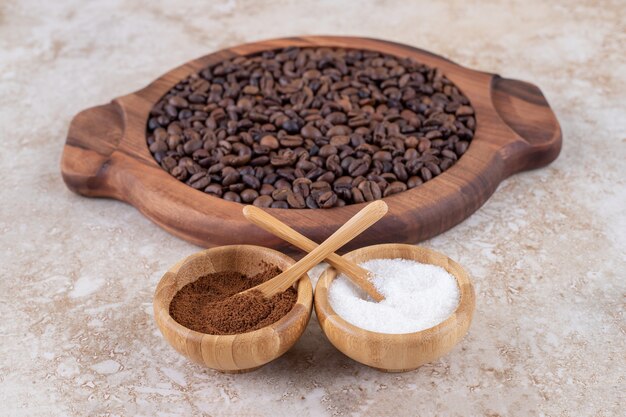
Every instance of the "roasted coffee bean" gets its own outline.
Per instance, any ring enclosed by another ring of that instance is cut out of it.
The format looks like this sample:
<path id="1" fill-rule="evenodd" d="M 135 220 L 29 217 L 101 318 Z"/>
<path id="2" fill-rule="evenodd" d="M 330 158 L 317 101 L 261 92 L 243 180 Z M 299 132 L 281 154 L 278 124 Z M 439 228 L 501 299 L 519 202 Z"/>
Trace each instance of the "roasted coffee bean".
<path id="1" fill-rule="evenodd" d="M 370 166 L 370 162 L 366 159 L 362 158 L 360 159 L 356 159 L 349 165 L 348 170 L 349 174 L 354 177 L 366 174 Z"/>
<path id="2" fill-rule="evenodd" d="M 406 182 L 408 178 L 408 174 L 405 165 L 401 163 L 395 163 L 393 166 L 393 172 L 398 180 L 402 182 Z"/>
<path id="3" fill-rule="evenodd" d="M 259 191 L 260 195 L 271 195 L 275 188 L 272 184 L 263 183 Z"/>
<path id="4" fill-rule="evenodd" d="M 407 190 L 407 184 L 403 182 L 397 181 L 391 183 L 386 187 L 384 192 L 383 195 L 385 197 L 402 192 Z"/>
<path id="5" fill-rule="evenodd" d="M 260 141 L 260 145 L 268 147 L 270 149 L 274 150 L 279 148 L 280 144 L 279 140 L 275 137 L 270 135 L 266 136 L 264 136 Z"/>
<path id="6" fill-rule="evenodd" d="M 183 181 L 187 178 L 188 174 L 186 169 L 180 166 L 175 166 L 170 172 L 170 174 L 174 176 L 176 178 L 181 181 Z"/>
<path id="7" fill-rule="evenodd" d="M 256 190 L 248 188 L 249 189 L 244 189 L 240 194 L 241 200 L 245 203 L 249 204 L 256 200 L 259 195 L 259 194 Z"/>
<path id="8" fill-rule="evenodd" d="M 320 157 L 325 158 L 326 158 L 332 155 L 336 155 L 338 152 L 338 148 L 333 145 L 328 144 L 321 147 L 318 153 Z"/>
<path id="9" fill-rule="evenodd" d="M 279 201 L 285 201 L 288 199 L 289 195 L 293 193 L 290 189 L 286 188 L 280 188 L 275 190 L 274 190 L 271 195 L 274 200 Z"/>
<path id="10" fill-rule="evenodd" d="M 295 148 L 302 145 L 304 141 L 301 137 L 297 136 L 286 136 L 280 140 L 280 146 L 286 147 L 289 148 Z"/>
<path id="11" fill-rule="evenodd" d="M 149 146 L 150 151 L 154 153 L 160 152 L 164 152 L 168 150 L 168 145 L 162 140 L 158 140 L 154 142 Z"/>
<path id="12" fill-rule="evenodd" d="M 253 55 L 236 57 L 213 65 L 181 81 L 154 106 L 147 123 L 147 146 L 157 162 L 173 176 L 195 188 L 230 201 L 249 203 L 264 207 L 297 208 L 327 208 L 373 200 L 414 188 L 449 169 L 467 150 L 476 128 L 475 112 L 468 100 L 440 71 L 405 58 L 399 58 L 375 52 L 332 48 L 288 48 L 277 51 L 266 51 Z M 271 198 L 276 193 L 280 200 Z"/>
<path id="13" fill-rule="evenodd" d="M 364 181 L 359 184 L 358 188 L 361 192 L 365 201 L 371 201 L 379 199 L 383 196 L 382 195 L 379 185 L 373 181 Z"/>
<path id="14" fill-rule="evenodd" d="M 287 202 L 285 201 L 276 201 L 272 202 L 270 207 L 273 208 L 278 208 L 285 209 L 289 208 L 289 206 Z"/>
<path id="15" fill-rule="evenodd" d="M 214 195 L 218 197 L 222 197 L 223 193 L 223 191 L 221 186 L 217 184 L 211 184 L 203 190 L 207 193 Z"/>
<path id="16" fill-rule="evenodd" d="M 254 200 L 252 204 L 258 207 L 267 208 L 271 206 L 273 202 L 273 199 L 268 195 L 261 195 Z"/>
<path id="17" fill-rule="evenodd" d="M 310 179 L 306 178 L 299 178 L 295 180 L 294 179 L 292 190 L 295 193 L 301 194 L 302 196 L 306 198 L 310 193 L 311 186 L 312 182 Z"/>
<path id="18" fill-rule="evenodd" d="M 337 195 L 331 191 L 327 191 L 322 193 L 316 198 L 317 205 L 321 208 L 330 208 L 334 206 L 337 200 Z"/>
<path id="19" fill-rule="evenodd" d="M 287 202 L 289 206 L 293 208 L 302 209 L 306 207 L 305 201 L 305 197 L 302 194 L 293 192 L 289 194 L 287 198 Z"/>
<path id="20" fill-rule="evenodd" d="M 242 178 L 243 183 L 249 187 L 256 190 L 260 189 L 261 185 L 261 184 L 260 180 L 256 177 L 251 175 L 243 175 Z"/>
<path id="21" fill-rule="evenodd" d="M 275 181 L 274 185 L 276 188 L 277 189 L 291 189 L 291 184 L 290 182 L 282 178 Z"/>
<path id="22" fill-rule="evenodd" d="M 457 155 L 461 155 L 465 153 L 468 147 L 468 142 L 464 141 L 460 141 L 456 143 L 455 148 Z"/>
<path id="23" fill-rule="evenodd" d="M 422 184 L 423 182 L 421 178 L 417 176 L 413 176 L 409 178 L 407 182 L 407 187 L 410 189 L 417 187 L 417 186 Z"/>
<path id="24" fill-rule="evenodd" d="M 288 134 L 294 134 L 298 133 L 300 129 L 300 125 L 297 121 L 292 119 L 287 120 L 281 124 L 281 128 L 285 130 Z"/>
<path id="25" fill-rule="evenodd" d="M 240 195 L 236 193 L 231 191 L 226 191 L 228 192 L 224 193 L 223 198 L 228 201 L 236 202 L 240 203 L 241 201 Z"/>
<path id="26" fill-rule="evenodd" d="M 354 202 L 357 203 L 362 203 L 366 201 L 364 197 L 362 192 L 357 187 L 353 187 L 351 191 L 352 197 Z"/>
<path id="27" fill-rule="evenodd" d="M 343 135 L 339 135 L 337 136 L 333 136 L 330 140 L 330 145 L 336 146 L 337 147 L 346 146 L 350 144 L 350 137 L 348 136 Z"/>
<path id="28" fill-rule="evenodd" d="M 222 182 L 221 180 L 223 186 L 229 186 L 236 183 L 240 181 L 240 175 L 237 171 L 233 170 L 235 172 L 231 172 L 222 177 Z"/>
<path id="29" fill-rule="evenodd" d="M 311 209 L 318 208 L 319 208 L 315 199 L 312 195 L 310 195 L 305 199 L 306 207 Z"/>
<path id="30" fill-rule="evenodd" d="M 434 176 L 441 174 L 441 170 L 438 165 L 433 162 L 426 162 L 425 165 L 433 175 Z"/>
<path id="31" fill-rule="evenodd" d="M 420 170 L 420 175 L 424 182 L 429 181 L 433 177 L 431 172 L 428 168 L 424 167 L 423 166 Z"/>
<path id="32" fill-rule="evenodd" d="M 246 185 L 242 183 L 238 183 L 234 184 L 231 184 L 228 188 L 229 191 L 232 191 L 238 193 L 242 192 L 246 187 Z"/>
<path id="33" fill-rule="evenodd" d="M 319 129 L 310 124 L 305 126 L 301 129 L 301 133 L 302 137 L 306 138 L 317 139 L 321 138 L 323 136 Z"/>

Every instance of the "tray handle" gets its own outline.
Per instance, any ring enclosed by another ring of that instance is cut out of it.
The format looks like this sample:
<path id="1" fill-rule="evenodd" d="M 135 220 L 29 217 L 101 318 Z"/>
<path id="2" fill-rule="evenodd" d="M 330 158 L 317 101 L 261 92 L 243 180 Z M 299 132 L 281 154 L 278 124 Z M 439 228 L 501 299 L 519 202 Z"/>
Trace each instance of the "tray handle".
<path id="1" fill-rule="evenodd" d="M 491 87 L 491 96 L 494 107 L 503 123 L 509 128 L 514 137 L 500 151 L 501 156 L 505 163 L 507 176 L 522 171 L 529 170 L 545 166 L 557 158 L 560 152 L 562 143 L 562 133 L 557 119 L 540 89 L 533 84 L 513 79 L 508 79 L 495 75 L 492 80 Z"/>
<path id="2" fill-rule="evenodd" d="M 117 190 L 107 180 L 107 173 L 111 166 L 111 159 L 112 155 L 119 145 L 123 135 L 124 127 L 121 110 L 116 103 L 107 104 L 90 108 L 77 114 L 71 122 L 61 161 L 61 169 L 64 182 L 73 191 L 79 194 L 92 197 L 106 197 L 119 198 Z"/>

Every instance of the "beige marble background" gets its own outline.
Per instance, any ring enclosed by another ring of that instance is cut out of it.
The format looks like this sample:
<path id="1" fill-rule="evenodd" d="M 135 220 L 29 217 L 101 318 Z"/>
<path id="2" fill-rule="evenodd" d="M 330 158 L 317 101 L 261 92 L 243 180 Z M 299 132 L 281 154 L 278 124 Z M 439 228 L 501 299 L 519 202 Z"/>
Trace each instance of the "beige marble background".
<path id="1" fill-rule="evenodd" d="M 362 415 L 621 416 L 625 405 L 626 188 L 626 2 L 614 1 L 344 1 L 40 1 L 2 0 L 0 10 L 0 416 L 92 416 L 249 415 L 298 416 Z M 379 37 L 422 47 L 467 66 L 533 82 L 542 88 L 561 121 L 565 143 L 560 158 L 548 168 L 517 175 L 504 182 L 489 202 L 467 221 L 425 244 L 458 260 L 474 276 L 478 306 L 470 334 L 452 353 L 412 373 L 383 374 L 346 359 L 326 341 L 314 318 L 302 339 L 285 356 L 258 371 L 244 375 L 224 375 L 193 365 L 174 352 L 160 336 L 151 316 L 151 297 L 158 279 L 172 263 L 199 249 L 165 233 L 129 206 L 113 201 L 82 198 L 67 191 L 59 174 L 59 160 L 70 118 L 78 111 L 135 90 L 171 68 L 200 55 L 242 42 L 297 34 L 346 34 Z"/>

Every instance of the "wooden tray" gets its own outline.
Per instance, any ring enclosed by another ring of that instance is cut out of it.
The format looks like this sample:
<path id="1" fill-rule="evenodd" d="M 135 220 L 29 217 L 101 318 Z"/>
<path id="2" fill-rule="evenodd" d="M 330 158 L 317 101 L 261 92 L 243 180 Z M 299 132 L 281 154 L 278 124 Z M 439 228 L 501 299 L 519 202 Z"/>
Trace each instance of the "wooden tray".
<path id="1" fill-rule="evenodd" d="M 173 234 L 198 245 L 207 247 L 230 244 L 255 244 L 293 252 L 295 248 L 246 221 L 242 214 L 242 205 L 205 194 L 177 180 L 159 166 L 151 155 L 146 143 L 146 125 L 151 108 L 166 92 L 183 78 L 208 66 L 236 56 L 289 46 L 323 46 L 368 49 L 402 57 L 410 57 L 429 66 L 441 68 L 445 75 L 463 91 L 474 107 L 477 124 L 475 135 L 467 151 L 454 166 L 432 180 L 416 188 L 384 199 L 389 204 L 389 213 L 384 219 L 344 247 L 343 251 L 378 243 L 416 243 L 443 232 L 464 220 L 484 203 L 502 180 L 515 173 L 544 166 L 554 160 L 560 152 L 562 137 L 559 123 L 540 90 L 531 84 L 465 68 L 437 55 L 405 45 L 373 39 L 342 37 L 300 37 L 271 40 L 237 46 L 204 56 L 172 70 L 137 92 L 114 99 L 111 103 L 81 111 L 71 122 L 61 162 L 61 170 L 65 182 L 70 189 L 85 196 L 114 198 L 129 203 L 157 224 Z M 357 204 L 334 209 L 267 209 L 274 215 L 315 241 L 321 242 L 364 205 Z"/>

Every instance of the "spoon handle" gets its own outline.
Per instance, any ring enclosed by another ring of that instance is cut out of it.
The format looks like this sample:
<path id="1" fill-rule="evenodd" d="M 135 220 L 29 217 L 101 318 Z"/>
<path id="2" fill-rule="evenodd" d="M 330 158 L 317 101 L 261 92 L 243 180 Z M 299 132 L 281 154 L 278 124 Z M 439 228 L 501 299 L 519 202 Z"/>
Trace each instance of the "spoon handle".
<path id="1" fill-rule="evenodd" d="M 313 251 L 318 245 L 314 242 L 263 210 L 255 206 L 248 205 L 244 207 L 243 213 L 247 220 L 274 235 L 307 252 Z M 378 302 L 384 299 L 369 279 L 371 273 L 354 262 L 349 261 L 333 252 L 326 257 L 326 261 L 340 272 L 344 273 L 353 283 L 364 291 L 373 299 Z"/>
<path id="2" fill-rule="evenodd" d="M 270 297 L 275 294 L 282 292 L 286 290 L 305 273 L 332 253 L 361 233 L 385 215 L 388 208 L 385 202 L 378 200 L 369 204 L 357 213 L 327 239 L 296 263 L 276 277 L 246 291 L 258 290 L 266 297 Z"/>

